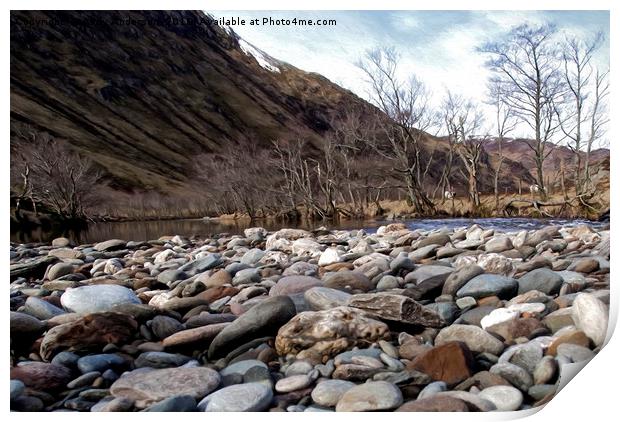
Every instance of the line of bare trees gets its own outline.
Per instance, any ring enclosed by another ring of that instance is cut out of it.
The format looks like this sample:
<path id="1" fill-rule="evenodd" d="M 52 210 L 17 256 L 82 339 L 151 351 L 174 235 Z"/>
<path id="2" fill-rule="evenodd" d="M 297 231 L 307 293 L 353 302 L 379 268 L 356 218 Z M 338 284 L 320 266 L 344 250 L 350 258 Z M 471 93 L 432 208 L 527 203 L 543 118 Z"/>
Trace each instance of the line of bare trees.
<path id="1" fill-rule="evenodd" d="M 543 170 L 544 164 L 551 153 L 553 145 L 562 142 L 572 150 L 575 162 L 574 185 L 578 196 L 592 188 L 589 168 L 592 146 L 603 137 L 608 120 L 604 103 L 609 92 L 607 72 L 597 69 L 592 58 L 604 39 L 599 32 L 590 40 L 567 36 L 562 40 L 556 28 L 551 25 L 532 26 L 522 25 L 511 30 L 504 39 L 487 43 L 478 50 L 488 56 L 487 66 L 491 70 L 490 91 L 498 112 L 498 137 L 504 139 L 505 130 L 513 127 L 506 118 L 510 116 L 529 126 L 534 138 L 527 144 L 532 151 L 536 170 L 537 188 L 544 200 L 547 196 L 547 185 Z"/>

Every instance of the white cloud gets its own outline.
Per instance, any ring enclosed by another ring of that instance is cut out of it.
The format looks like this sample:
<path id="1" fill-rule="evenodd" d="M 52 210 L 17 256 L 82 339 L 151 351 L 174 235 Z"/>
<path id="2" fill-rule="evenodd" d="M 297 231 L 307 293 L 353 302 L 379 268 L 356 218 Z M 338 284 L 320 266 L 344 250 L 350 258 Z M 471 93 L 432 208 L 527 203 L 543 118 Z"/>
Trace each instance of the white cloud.
<path id="1" fill-rule="evenodd" d="M 481 102 L 485 99 L 488 72 L 484 66 L 484 57 L 475 51 L 476 47 L 488 39 L 493 39 L 515 26 L 524 23 L 536 25 L 548 22 L 555 23 L 560 30 L 579 36 L 595 33 L 599 29 L 609 35 L 609 15 L 584 11 L 545 12 L 541 11 L 277 11 L 219 11 L 210 13 L 217 17 L 240 16 L 248 19 L 269 16 L 274 18 L 337 19 L 337 25 L 333 27 L 263 26 L 238 26 L 232 27 L 239 35 L 274 58 L 282 60 L 304 70 L 319 73 L 364 98 L 368 98 L 362 72 L 354 65 L 367 49 L 382 46 L 395 46 L 402 54 L 402 77 L 413 72 L 423 80 L 434 94 L 433 101 L 437 106 L 446 89 Z M 609 67 L 609 44 L 608 39 L 596 56 L 596 64 L 604 68 Z M 516 135 L 526 135 L 525 128 L 520 128 L 524 132 Z"/>

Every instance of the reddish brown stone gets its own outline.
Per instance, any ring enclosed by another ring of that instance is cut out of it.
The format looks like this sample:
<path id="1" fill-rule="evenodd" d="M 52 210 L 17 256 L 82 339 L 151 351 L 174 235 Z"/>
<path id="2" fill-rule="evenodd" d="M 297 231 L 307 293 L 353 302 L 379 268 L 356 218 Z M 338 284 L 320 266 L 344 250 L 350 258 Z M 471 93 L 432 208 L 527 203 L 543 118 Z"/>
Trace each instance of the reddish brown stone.
<path id="1" fill-rule="evenodd" d="M 584 273 L 590 273 L 595 271 L 599 269 L 599 263 L 597 259 L 591 258 L 583 258 L 576 262 L 573 271 Z"/>
<path id="2" fill-rule="evenodd" d="M 224 270 L 220 270 L 208 276 L 208 273 L 204 273 L 198 276 L 196 280 L 202 282 L 207 288 L 218 287 L 227 284 L 231 284 L 232 280 L 231 274 Z"/>
<path id="3" fill-rule="evenodd" d="M 354 268 L 353 264 L 349 262 L 340 262 L 321 267 L 319 269 L 319 276 L 321 276 L 322 277 L 325 273 L 330 272 L 348 270 L 353 270 Z"/>
<path id="4" fill-rule="evenodd" d="M 213 324 L 201 327 L 181 331 L 171 335 L 162 340 L 163 347 L 173 347 L 184 346 L 198 343 L 202 344 L 210 342 L 217 334 L 230 324 L 229 322 L 224 322 L 226 323 Z"/>
<path id="5" fill-rule="evenodd" d="M 478 306 L 489 306 L 498 307 L 503 304 L 502 303 L 500 299 L 496 296 L 487 296 L 489 297 L 485 297 L 478 300 Z"/>
<path id="6" fill-rule="evenodd" d="M 215 301 L 227 296 L 234 296 L 240 291 L 237 288 L 228 286 L 220 286 L 216 287 L 213 287 L 206 290 L 195 296 L 195 298 L 201 299 L 209 303 L 213 303 Z"/>
<path id="7" fill-rule="evenodd" d="M 112 343 L 118 344 L 123 343 L 131 338 L 137 330 L 138 325 L 135 319 L 131 316 L 113 312 L 105 312 L 86 315 L 74 321 L 59 325 L 54 327 L 47 332 L 41 344 L 40 354 L 43 359 L 47 361 L 57 352 L 65 349 L 72 350 L 86 350 Z"/>
<path id="8" fill-rule="evenodd" d="M 23 366 L 12 368 L 10 372 L 10 378 L 21 380 L 26 386 L 35 390 L 46 391 L 55 390 L 63 388 L 72 378 L 71 370 L 63 366 L 49 363 L 34 362 Z"/>
<path id="9" fill-rule="evenodd" d="M 413 369 L 424 373 L 430 376 L 434 381 L 443 381 L 450 385 L 456 384 L 466 379 L 472 375 L 472 369 L 474 366 L 474 360 L 468 347 L 463 342 L 449 342 L 433 348 L 420 355 L 408 365 L 408 369 Z"/>
<path id="10" fill-rule="evenodd" d="M 396 411 L 399 412 L 465 412 L 469 411 L 468 407 L 464 401 L 455 398 L 443 396 L 432 396 L 430 397 L 408 402 L 400 406 Z"/>

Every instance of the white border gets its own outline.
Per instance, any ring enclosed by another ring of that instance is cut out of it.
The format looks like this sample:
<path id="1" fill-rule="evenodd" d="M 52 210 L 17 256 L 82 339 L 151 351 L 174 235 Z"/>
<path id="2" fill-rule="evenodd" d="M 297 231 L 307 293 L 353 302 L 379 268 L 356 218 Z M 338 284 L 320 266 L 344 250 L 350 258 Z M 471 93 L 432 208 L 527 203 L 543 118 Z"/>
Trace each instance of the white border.
<path id="1" fill-rule="evenodd" d="M 414 1 L 384 0 L 380 1 L 360 0 L 349 2 L 331 0 L 297 1 L 268 0 L 258 1 L 245 0 L 235 2 L 219 0 L 207 1 L 145 1 L 115 0 L 87 2 L 71 0 L 50 2 L 44 1 L 23 0 L 7 2 L 11 9 L 65 9 L 126 10 L 130 9 L 225 10 L 443 10 L 611 10 L 610 34 L 611 38 L 611 68 L 615 70 L 617 63 L 617 30 L 620 26 L 616 1 L 609 0 L 567 1 L 532 0 L 510 1 L 480 0 L 467 2 L 454 0 Z M 618 341 L 613 336 L 604 350 L 541 411 L 531 416 L 532 420 L 546 420 L 558 418 L 569 420 L 606 420 L 614 418 L 616 403 L 620 403 L 617 397 L 617 385 L 620 381 Z M 2 102 L 4 114 L 3 133 L 7 136 L 9 132 L 10 91 L 9 76 L 10 72 L 9 57 L 9 13 L 7 9 L 3 15 L 4 35 L 2 39 L 2 61 L 5 75 Z M 434 414 L 414 415 L 403 413 L 388 416 L 395 419 L 472 420 L 491 420 L 516 419 L 516 414 Z M 619 160 L 619 149 L 611 144 L 612 220 L 618 221 L 618 189 L 615 179 L 615 165 Z M 93 413 L 87 417 L 97 420 L 111 418 L 122 420 L 147 417 L 151 420 L 168 420 L 171 416 L 160 414 L 121 414 L 109 415 Z M 314 413 L 291 415 L 267 413 L 250 415 L 251 419 L 262 420 L 286 418 L 313 420 L 319 415 Z M 9 144 L 6 140 L 2 152 L 2 161 L 5 177 L 0 195 L 8 201 Z M 616 324 L 618 311 L 618 281 L 614 280 L 616 266 L 612 264 L 612 286 L 611 326 Z M 321 418 L 331 419 L 354 418 L 364 420 L 373 420 L 384 416 L 370 413 L 353 415 L 331 414 L 321 414 Z M 5 411 L 9 409 L 7 383 L 9 377 L 7 361 L 2 367 L 4 390 L 1 394 Z M 183 418 L 218 420 L 249 416 L 243 415 L 211 415 L 189 414 Z M 45 414 L 46 419 L 57 420 L 82 419 L 84 415 L 60 412 Z M 4 311 L 5 319 L 0 336 L 5 342 L 8 353 L 8 312 Z M 5 239 L 9 238 L 8 206 L 1 223 Z M 16 420 L 31 420 L 39 415 L 10 413 L 9 418 Z M 611 72 L 612 84 L 612 111 L 619 109 L 615 93 L 614 72 Z M 614 114 L 610 131 L 610 140 L 619 139 Z M 3 259 L 0 274 L 8 274 L 8 260 Z M 612 249 L 615 242 L 612 234 Z"/>

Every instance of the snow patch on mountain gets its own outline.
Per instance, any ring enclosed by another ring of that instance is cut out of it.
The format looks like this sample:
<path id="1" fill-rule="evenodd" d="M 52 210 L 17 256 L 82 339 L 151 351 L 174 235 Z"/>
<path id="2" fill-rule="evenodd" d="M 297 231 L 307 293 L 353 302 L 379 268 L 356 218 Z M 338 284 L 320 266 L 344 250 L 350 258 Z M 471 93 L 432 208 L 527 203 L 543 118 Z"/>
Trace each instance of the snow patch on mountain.
<path id="1" fill-rule="evenodd" d="M 271 63 L 269 59 L 273 60 L 263 52 L 239 37 L 239 45 L 243 52 L 247 55 L 249 55 L 255 58 L 260 66 L 270 71 L 279 73 L 281 71 L 278 67 Z"/>

